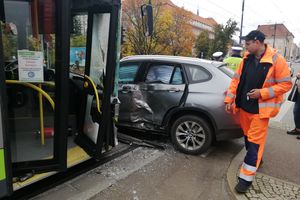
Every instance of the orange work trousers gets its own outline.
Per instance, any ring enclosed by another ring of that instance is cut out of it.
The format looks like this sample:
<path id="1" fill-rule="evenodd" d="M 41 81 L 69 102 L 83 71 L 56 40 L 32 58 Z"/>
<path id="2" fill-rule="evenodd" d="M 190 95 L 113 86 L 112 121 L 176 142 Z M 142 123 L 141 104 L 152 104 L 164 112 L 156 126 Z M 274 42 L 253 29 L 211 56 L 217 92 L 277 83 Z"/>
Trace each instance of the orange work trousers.
<path id="1" fill-rule="evenodd" d="M 262 158 L 268 128 L 269 118 L 265 118 L 261 119 L 258 114 L 253 114 L 247 112 L 240 108 L 240 122 L 244 133 L 245 143 L 245 147 L 247 151 L 244 161 L 241 167 L 239 177 L 249 182 L 252 182 Z"/>

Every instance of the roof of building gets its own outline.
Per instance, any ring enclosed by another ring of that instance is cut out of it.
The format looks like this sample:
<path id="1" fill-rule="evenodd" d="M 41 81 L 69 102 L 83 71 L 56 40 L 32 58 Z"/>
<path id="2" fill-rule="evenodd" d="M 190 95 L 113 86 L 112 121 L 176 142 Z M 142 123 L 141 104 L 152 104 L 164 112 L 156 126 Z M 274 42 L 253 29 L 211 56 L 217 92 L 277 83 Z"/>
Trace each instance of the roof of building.
<path id="1" fill-rule="evenodd" d="M 270 24 L 266 25 L 258 25 L 257 31 L 258 29 L 266 35 L 266 38 L 274 37 L 274 33 L 276 37 L 285 37 L 290 36 L 294 37 L 294 35 L 288 30 L 284 24 Z M 275 29 L 276 27 L 276 31 Z"/>
<path id="2" fill-rule="evenodd" d="M 192 15 L 192 19 L 194 20 L 202 23 L 212 27 L 216 26 L 218 24 L 214 19 L 210 17 L 208 18 L 204 18 L 193 13 L 189 11 Z M 162 1 L 160 2 L 166 6 L 172 7 L 175 8 L 181 8 L 177 6 L 170 0 L 160 0 Z"/>
<path id="3" fill-rule="evenodd" d="M 201 22 L 212 27 L 216 26 L 217 25 L 219 24 L 212 18 L 204 18 L 200 16 L 193 14 L 193 20 Z"/>

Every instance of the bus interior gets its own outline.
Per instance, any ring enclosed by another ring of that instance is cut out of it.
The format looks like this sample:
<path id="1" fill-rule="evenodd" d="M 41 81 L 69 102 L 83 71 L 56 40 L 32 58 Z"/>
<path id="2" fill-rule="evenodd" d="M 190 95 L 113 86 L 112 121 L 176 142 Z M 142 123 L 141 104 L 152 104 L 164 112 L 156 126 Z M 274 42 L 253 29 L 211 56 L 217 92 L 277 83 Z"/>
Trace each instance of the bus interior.
<path id="1" fill-rule="evenodd" d="M 2 126 L 0 134 L 0 165 L 5 169 L 0 174 L 0 197 L 8 195 L 21 188 L 59 171 L 63 171 L 72 166 L 91 158 L 99 159 L 103 153 L 111 150 L 117 144 L 115 122 L 117 115 L 118 102 L 116 85 L 119 55 L 120 33 L 120 14 L 121 4 L 120 0 L 91 0 L 87 1 L 79 0 L 0 0 L 1 23 L 0 34 L 0 81 L 3 86 L 0 90 L 0 122 Z"/>

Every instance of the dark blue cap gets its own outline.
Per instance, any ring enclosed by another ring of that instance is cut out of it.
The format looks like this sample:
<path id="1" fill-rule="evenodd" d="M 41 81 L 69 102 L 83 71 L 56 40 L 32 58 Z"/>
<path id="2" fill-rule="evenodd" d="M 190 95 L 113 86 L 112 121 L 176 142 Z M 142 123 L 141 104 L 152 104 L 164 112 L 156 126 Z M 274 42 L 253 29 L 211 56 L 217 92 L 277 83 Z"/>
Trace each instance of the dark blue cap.
<path id="1" fill-rule="evenodd" d="M 254 30 L 252 31 L 245 36 L 242 36 L 241 39 L 244 40 L 248 41 L 251 40 L 260 40 L 258 41 L 263 42 L 265 39 L 265 34 L 258 30 Z"/>

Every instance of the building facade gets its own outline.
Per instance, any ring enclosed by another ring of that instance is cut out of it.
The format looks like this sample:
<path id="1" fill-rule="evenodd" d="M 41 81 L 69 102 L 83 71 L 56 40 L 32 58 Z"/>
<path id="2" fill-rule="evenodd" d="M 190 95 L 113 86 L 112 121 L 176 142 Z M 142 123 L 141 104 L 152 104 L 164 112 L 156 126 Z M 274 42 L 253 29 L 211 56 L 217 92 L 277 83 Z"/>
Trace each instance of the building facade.
<path id="1" fill-rule="evenodd" d="M 267 25 L 259 25 L 257 29 L 264 33 L 266 36 L 265 42 L 271 46 L 277 49 L 279 53 L 289 60 L 296 56 L 297 55 L 293 55 L 296 53 L 294 43 L 294 36 L 287 28 L 284 24 L 271 24 Z"/>
<path id="2" fill-rule="evenodd" d="M 210 40 L 211 39 L 214 39 L 214 28 L 218 23 L 212 18 L 204 18 L 198 15 L 193 14 L 192 24 L 193 30 L 196 36 L 197 36 L 203 31 L 208 31 Z"/>
<path id="3" fill-rule="evenodd" d="M 191 21 L 191 25 L 193 29 L 193 31 L 196 37 L 202 32 L 204 31 L 208 31 L 209 37 L 211 39 L 215 38 L 214 37 L 214 27 L 219 24 L 212 18 L 204 18 L 200 16 L 199 17 L 199 12 L 198 10 L 197 14 L 190 12 L 192 17 Z M 177 6 L 169 0 L 164 0 L 162 3 L 163 5 L 166 9 L 171 8 L 180 8 Z"/>

